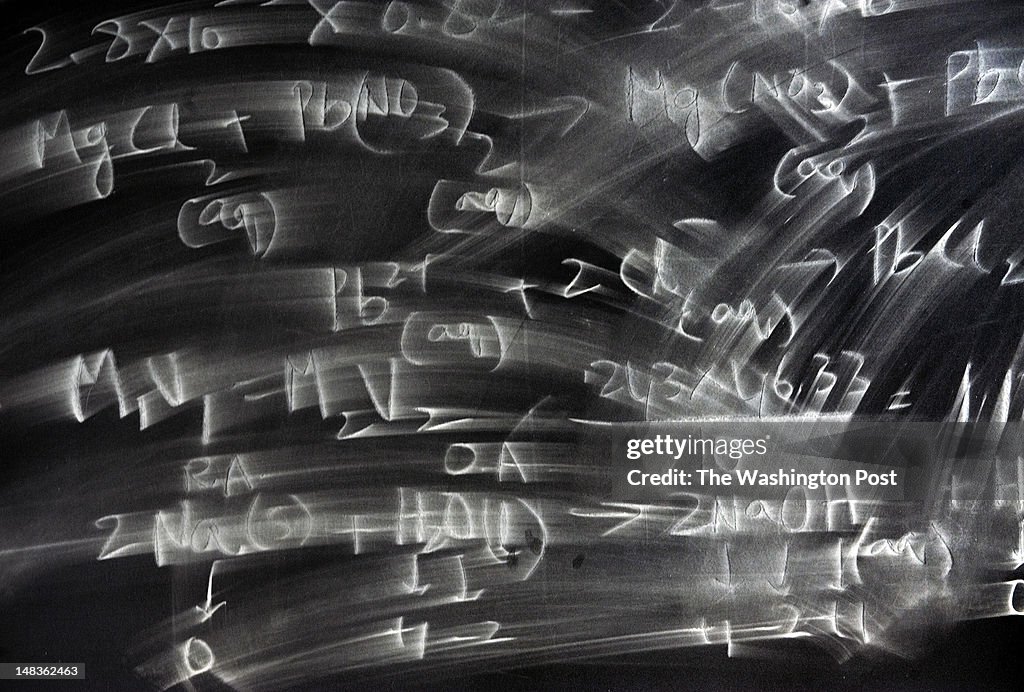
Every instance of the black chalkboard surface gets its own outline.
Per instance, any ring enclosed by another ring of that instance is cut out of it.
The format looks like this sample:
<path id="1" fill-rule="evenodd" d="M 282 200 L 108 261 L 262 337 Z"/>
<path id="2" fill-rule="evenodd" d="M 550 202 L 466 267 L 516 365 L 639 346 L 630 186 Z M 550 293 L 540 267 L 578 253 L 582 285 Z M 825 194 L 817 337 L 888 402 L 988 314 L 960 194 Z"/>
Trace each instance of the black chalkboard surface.
<path id="1" fill-rule="evenodd" d="M 1024 333 L 1021 204 L 1024 20 L 1017 3 L 985 0 L 436 1 L 228 0 L 222 2 L 0 3 L 0 675 L 5 684 L 102 690 L 501 689 L 1013 689 L 1024 604 Z"/>

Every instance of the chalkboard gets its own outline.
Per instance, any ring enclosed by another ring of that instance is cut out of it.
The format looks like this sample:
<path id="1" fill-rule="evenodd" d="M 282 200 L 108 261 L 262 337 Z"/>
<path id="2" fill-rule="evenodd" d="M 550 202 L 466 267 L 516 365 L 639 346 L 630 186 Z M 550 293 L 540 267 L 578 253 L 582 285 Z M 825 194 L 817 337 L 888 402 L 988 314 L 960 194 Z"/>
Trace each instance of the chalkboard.
<path id="1" fill-rule="evenodd" d="M 45 681 L 60 689 L 188 690 L 387 689 L 1013 689 L 1024 608 L 1024 225 L 1024 17 L 1017 2 L 998 0 L 547 0 L 114 2 L 70 4 L 16 1 L 0 8 L 0 678 Z"/>

